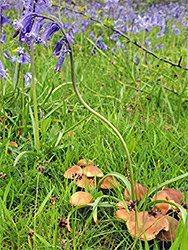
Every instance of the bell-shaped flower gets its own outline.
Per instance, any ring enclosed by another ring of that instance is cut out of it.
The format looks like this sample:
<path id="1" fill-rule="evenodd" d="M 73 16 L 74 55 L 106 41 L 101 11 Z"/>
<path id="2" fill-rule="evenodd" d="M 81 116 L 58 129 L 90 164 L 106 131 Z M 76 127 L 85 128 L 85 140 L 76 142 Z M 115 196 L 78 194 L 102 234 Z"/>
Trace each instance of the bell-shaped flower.
<path id="1" fill-rule="evenodd" d="M 6 53 L 4 52 L 3 54 L 5 58 L 9 61 L 10 61 L 11 65 L 12 64 L 17 61 L 17 59 L 15 55 L 12 56 L 12 58 L 10 58 L 10 54 L 8 49 L 7 48 Z"/>
<path id="2" fill-rule="evenodd" d="M 30 63 L 30 55 L 29 54 L 24 52 L 24 48 L 23 47 L 19 47 L 18 46 L 17 51 L 19 57 L 18 62 L 22 65 Z"/>
<path id="3" fill-rule="evenodd" d="M 60 29 L 59 28 L 57 24 L 55 23 L 50 23 L 45 29 L 42 34 L 40 38 L 39 37 L 39 41 L 45 46 L 48 46 L 47 43 L 48 40 L 50 40 L 51 36 L 56 32 Z"/>
<path id="4" fill-rule="evenodd" d="M 62 65 L 64 61 L 64 55 L 67 54 L 68 54 L 72 51 L 70 50 L 69 50 L 64 47 L 63 50 L 62 49 L 59 53 L 59 56 L 56 66 L 55 70 L 59 72 L 60 72 Z"/>
<path id="5" fill-rule="evenodd" d="M 62 47 L 65 42 L 65 38 L 64 38 L 59 41 L 58 42 L 54 50 L 54 56 L 58 56 L 60 54 Z"/>
<path id="6" fill-rule="evenodd" d="M 24 80 L 26 84 L 25 83 L 25 87 L 27 87 L 31 86 L 32 82 L 32 76 L 30 72 L 27 72 L 24 76 Z"/>
<path id="7" fill-rule="evenodd" d="M 7 70 L 4 69 L 4 66 L 2 62 L 0 60 L 0 78 L 2 78 L 6 80 L 7 79 L 5 73 Z"/>
<path id="8" fill-rule="evenodd" d="M 1 38 L 0 39 L 0 43 L 5 43 L 6 37 L 6 35 L 2 32 Z"/>

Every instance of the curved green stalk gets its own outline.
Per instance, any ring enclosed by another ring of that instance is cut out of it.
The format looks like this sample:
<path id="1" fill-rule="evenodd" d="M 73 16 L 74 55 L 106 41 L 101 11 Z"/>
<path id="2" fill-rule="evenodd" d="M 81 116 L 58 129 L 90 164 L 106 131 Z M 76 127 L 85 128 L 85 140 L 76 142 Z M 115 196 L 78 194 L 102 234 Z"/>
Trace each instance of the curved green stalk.
<path id="1" fill-rule="evenodd" d="M 75 80 L 74 65 L 74 63 L 72 51 L 70 43 L 66 33 L 65 33 L 62 22 L 57 18 L 55 17 L 48 17 L 34 13 L 35 16 L 42 17 L 53 22 L 57 23 L 64 36 L 71 51 L 70 54 L 71 72 L 71 77 L 74 90 L 81 104 L 89 111 L 104 122 L 111 128 L 118 137 L 120 140 L 123 146 L 127 159 L 128 166 L 129 168 L 130 180 L 131 188 L 131 192 L 130 196 L 132 200 L 135 200 L 134 187 L 133 169 L 132 166 L 130 157 L 128 149 L 126 144 L 123 138 L 120 133 L 107 119 L 97 112 L 90 107 L 82 98 L 77 88 Z"/>
<path id="2" fill-rule="evenodd" d="M 39 137 L 39 125 L 38 121 L 37 104 L 37 98 L 36 93 L 35 80 L 34 63 L 34 52 L 33 43 L 31 43 L 31 54 L 30 52 L 31 60 L 31 70 L 32 80 L 31 91 L 33 98 L 34 114 L 35 122 L 34 133 L 35 139 L 34 137 L 35 141 L 35 145 L 38 150 L 40 148 Z"/>
<path id="3" fill-rule="evenodd" d="M 120 140 L 122 144 L 126 155 L 129 168 L 130 179 L 131 187 L 131 196 L 133 201 L 135 199 L 134 190 L 134 183 L 133 174 L 133 170 L 132 166 L 129 152 L 126 144 L 122 136 L 119 131 L 115 128 L 113 124 L 111 123 L 104 117 L 100 114 L 94 110 L 89 106 L 87 104 L 82 98 L 77 88 L 75 80 L 74 72 L 73 57 L 72 52 L 70 53 L 71 69 L 71 74 L 73 86 L 76 94 L 79 100 L 87 110 L 88 110 L 97 117 L 107 124 L 114 132 L 118 137 Z"/>

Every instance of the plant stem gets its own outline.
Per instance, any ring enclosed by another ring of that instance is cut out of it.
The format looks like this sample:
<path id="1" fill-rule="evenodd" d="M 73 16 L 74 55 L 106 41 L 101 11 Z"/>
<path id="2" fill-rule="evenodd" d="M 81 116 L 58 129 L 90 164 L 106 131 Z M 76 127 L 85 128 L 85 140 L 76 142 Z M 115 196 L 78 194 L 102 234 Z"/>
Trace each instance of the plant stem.
<path id="1" fill-rule="evenodd" d="M 51 18 L 41 15 L 34 13 L 35 16 L 42 17 L 55 23 L 57 23 L 65 38 L 69 48 L 71 50 L 70 54 L 71 72 L 71 77 L 74 90 L 79 100 L 84 107 L 89 111 L 100 119 L 108 125 L 114 132 L 117 135 L 121 142 L 123 146 L 127 159 L 129 170 L 130 180 L 131 188 L 131 192 L 130 197 L 134 202 L 135 198 L 134 189 L 134 185 L 133 170 L 129 153 L 127 146 L 123 138 L 117 129 L 105 118 L 100 114 L 94 110 L 89 106 L 87 104 L 82 98 L 77 88 L 75 80 L 74 65 L 73 56 L 70 42 L 66 33 L 64 30 L 62 22 L 58 19 L 54 17 L 52 18 Z"/>
<path id="2" fill-rule="evenodd" d="M 3 89 L 4 88 L 3 83 L 3 78 L 1 78 L 1 99 L 0 112 L 1 114 L 1 112 L 4 113 L 2 110 L 4 106 L 3 104 L 4 104 Z M 0 43 L 0 49 L 1 59 L 0 59 L 3 64 L 3 46 L 1 42 Z M 2 34 L 2 15 L 0 15 L 0 38 L 1 40 Z M 0 14 L 2 13 L 2 10 L 0 10 Z"/>
<path id="3" fill-rule="evenodd" d="M 74 89 L 75 92 L 79 100 L 84 107 L 89 111 L 100 119 L 104 122 L 113 130 L 120 140 L 122 144 L 126 155 L 129 168 L 130 181 L 131 187 L 131 192 L 130 196 L 134 202 L 135 199 L 134 188 L 134 186 L 133 170 L 132 166 L 129 152 L 126 144 L 123 138 L 118 130 L 104 117 L 100 114 L 94 110 L 89 106 L 87 104 L 82 98 L 77 88 L 75 80 L 74 67 L 74 61 L 73 59 L 72 48 L 70 54 L 71 72 L 71 76 Z M 64 31 L 61 24 L 59 24 L 60 26 L 60 28 L 64 35 L 67 41 L 69 47 L 71 48 L 71 46 L 65 32 Z"/>
<path id="4" fill-rule="evenodd" d="M 35 145 L 37 149 L 40 149 L 39 136 L 39 124 L 38 120 L 37 105 L 36 86 L 35 88 L 35 79 L 34 62 L 34 50 L 33 43 L 31 43 L 31 51 L 30 55 L 31 59 L 31 70 L 32 80 L 31 91 L 33 98 L 34 114 L 35 122 L 34 131 L 35 141 Z"/>

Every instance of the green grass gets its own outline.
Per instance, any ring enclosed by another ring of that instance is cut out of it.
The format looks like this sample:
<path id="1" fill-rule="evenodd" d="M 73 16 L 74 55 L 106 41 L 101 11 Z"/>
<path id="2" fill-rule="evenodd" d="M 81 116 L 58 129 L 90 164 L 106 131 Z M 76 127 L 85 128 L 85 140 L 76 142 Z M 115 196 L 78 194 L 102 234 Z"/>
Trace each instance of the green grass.
<path id="1" fill-rule="evenodd" d="M 9 70 L 8 79 L 4 84 L 4 114 L 6 118 L 0 125 L 0 155 L 0 171 L 7 175 L 5 179 L 0 178 L 0 248 L 5 249 L 81 249 L 85 250 L 98 249 L 135 249 L 170 249 L 171 243 L 161 245 L 157 239 L 148 243 L 144 243 L 138 240 L 135 244 L 127 230 L 126 225 L 115 219 L 114 215 L 116 210 L 114 197 L 121 200 L 126 186 L 122 181 L 117 191 L 112 191 L 105 200 L 111 207 L 99 205 L 98 210 L 98 226 L 92 220 L 93 213 L 92 206 L 79 211 L 69 205 L 70 196 L 78 189 L 74 182 L 69 181 L 63 177 L 65 170 L 75 164 L 82 158 L 91 159 L 106 174 L 117 172 L 125 176 L 126 157 L 121 144 L 115 134 L 97 118 L 90 114 L 79 102 L 73 90 L 71 83 L 70 72 L 68 63 L 68 78 L 66 74 L 66 61 L 64 67 L 60 74 L 54 71 L 57 58 L 50 57 L 57 38 L 54 38 L 53 46 L 47 49 L 37 44 L 35 55 L 35 70 L 37 82 L 37 94 L 40 134 L 40 151 L 36 150 L 34 141 L 33 126 L 33 104 L 30 97 L 29 88 L 23 93 L 25 102 L 24 127 L 22 127 L 22 78 L 19 79 L 17 88 L 13 90 L 15 82 Z M 88 40 L 90 31 L 78 36 L 73 46 L 76 80 L 80 92 L 83 98 L 90 106 L 109 120 L 121 133 L 128 146 L 133 164 L 134 180 L 151 190 L 166 181 L 186 173 L 188 168 L 188 130 L 187 126 L 188 104 L 184 101 L 188 95 L 188 91 L 186 87 L 187 72 L 170 66 L 146 54 L 151 73 L 144 59 L 142 51 L 130 44 L 127 45 L 127 55 L 119 50 L 114 54 L 110 52 L 92 54 L 83 72 L 83 68 L 91 52 L 92 45 Z M 164 51 L 158 52 L 176 62 L 179 58 L 179 51 L 184 39 L 179 36 L 173 39 L 169 34 L 166 38 Z M 178 237 L 171 249 L 179 249 L 185 249 L 187 232 L 187 224 L 181 228 Z M 178 189 L 184 193 L 186 202 L 188 202 L 187 178 L 182 178 L 171 183 L 167 186 Z M 59 228 L 58 217 L 66 219 L 71 214 L 69 223 L 73 232 Z M 19 45 L 10 38 L 4 47 L 13 50 Z M 9 141 L 15 141 L 18 145 L 18 149 L 8 146 Z M 136 56 L 140 57 L 140 64 L 136 67 L 134 60 Z M 46 170 L 42 173 L 38 172 L 38 165 L 44 166 Z M 164 88 L 163 85 L 179 93 L 179 96 Z M 96 198 L 101 195 L 99 188 L 93 194 Z M 30 71 L 30 66 L 26 65 L 23 69 L 23 73 Z M 108 31 L 103 29 L 99 31 L 107 37 Z M 55 204 L 49 202 L 50 197 L 54 200 Z M 29 236 L 29 231 L 34 231 L 33 236 Z M 4 61 L 5 65 L 9 67 L 8 62 Z M 99 32 L 96 26 L 94 32 Z M 186 54 L 183 62 L 187 61 Z M 148 197 L 149 204 L 152 197 Z M 48 160 L 48 164 L 42 163 Z M 144 205 L 149 208 L 148 204 Z"/>

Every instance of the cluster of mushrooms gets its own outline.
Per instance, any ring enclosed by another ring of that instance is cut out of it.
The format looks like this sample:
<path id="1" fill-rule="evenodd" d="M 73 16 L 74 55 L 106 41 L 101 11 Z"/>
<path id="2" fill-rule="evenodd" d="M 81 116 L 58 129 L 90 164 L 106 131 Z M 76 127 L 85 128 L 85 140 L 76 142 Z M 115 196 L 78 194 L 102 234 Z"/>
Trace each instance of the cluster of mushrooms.
<path id="1" fill-rule="evenodd" d="M 182 213 L 176 210 L 178 209 L 167 203 L 156 203 L 154 208 L 149 211 L 140 212 L 136 211 L 136 206 L 149 191 L 139 183 L 134 183 L 134 189 L 136 200 L 131 202 L 129 194 L 128 189 L 125 189 L 124 196 L 127 200 L 120 201 L 115 205 L 118 209 L 115 214 L 115 217 L 122 222 L 126 222 L 128 230 L 133 237 L 138 239 L 150 241 L 157 237 L 162 240 L 169 241 L 174 241 L 179 220 L 178 220 Z M 81 206 L 86 205 L 93 202 L 93 198 L 86 190 L 93 190 L 97 184 L 97 179 L 100 178 L 99 182 L 101 190 L 116 188 L 118 183 L 112 176 L 107 176 L 105 179 L 101 180 L 104 176 L 102 172 L 98 167 L 94 166 L 93 162 L 90 160 L 81 159 L 76 165 L 65 171 L 64 177 L 71 179 L 75 181 L 77 186 L 85 189 L 86 191 L 79 191 L 73 194 L 69 200 L 69 204 L 73 206 Z M 171 201 L 183 206 L 186 210 L 188 208 L 187 204 L 182 205 L 183 199 L 183 194 L 178 190 L 170 188 L 165 188 L 160 191 L 156 193 L 152 199 L 154 201 L 158 200 L 162 200 Z"/>
<path id="2" fill-rule="evenodd" d="M 116 205 L 118 209 L 115 214 L 117 219 L 122 221 L 126 221 L 128 230 L 133 237 L 138 238 L 144 241 L 146 240 L 148 241 L 152 240 L 157 237 L 161 240 L 169 241 L 174 241 L 179 220 L 178 219 L 182 214 L 176 208 L 171 205 L 167 203 L 156 203 L 155 208 L 148 211 L 144 211 L 139 212 L 135 211 L 135 202 L 130 201 L 129 193 L 127 189 L 125 189 L 124 196 L 128 201 L 121 201 Z M 181 191 L 175 189 L 169 188 L 164 188 L 158 192 L 153 196 L 152 201 L 162 200 L 174 202 L 180 205 L 182 205 L 183 199 L 183 195 Z M 148 190 L 139 183 L 135 183 L 134 187 L 134 191 L 136 195 L 137 202 L 141 201 L 141 199 L 147 194 Z M 183 206 L 186 210 L 188 208 L 186 202 Z"/>

